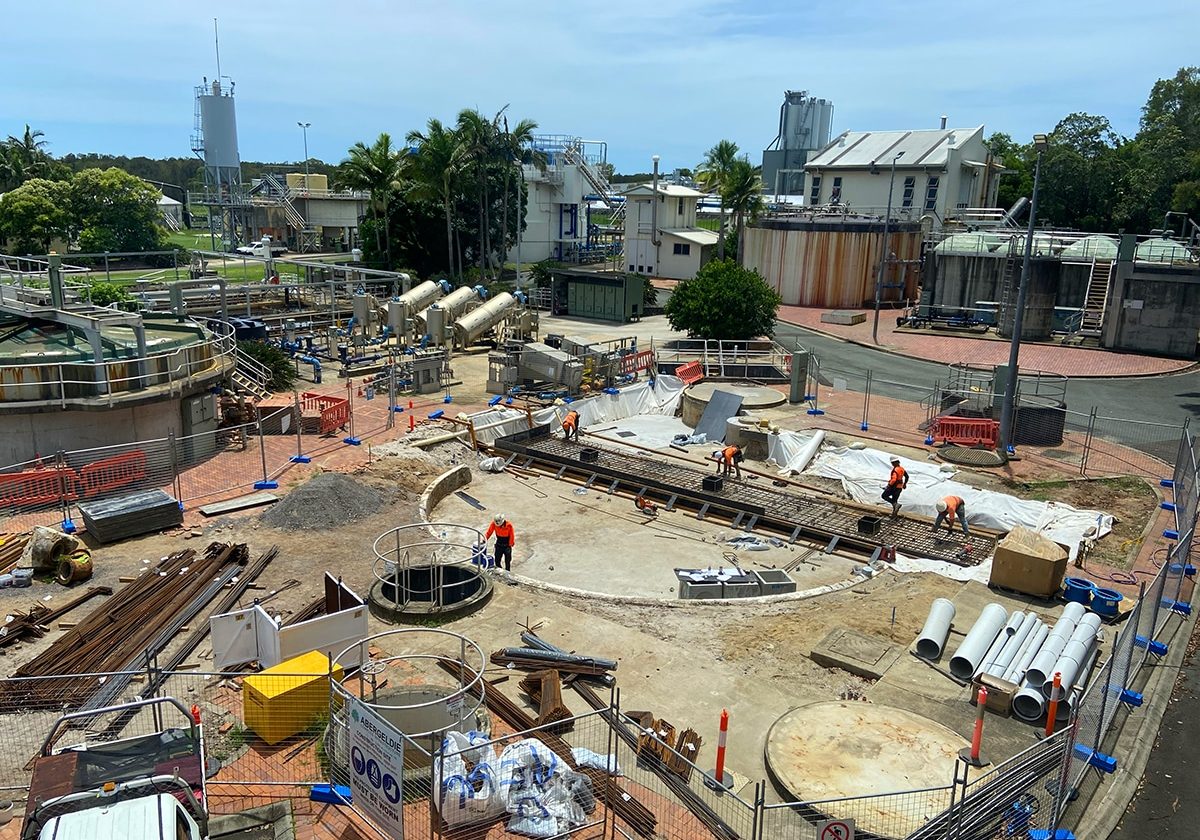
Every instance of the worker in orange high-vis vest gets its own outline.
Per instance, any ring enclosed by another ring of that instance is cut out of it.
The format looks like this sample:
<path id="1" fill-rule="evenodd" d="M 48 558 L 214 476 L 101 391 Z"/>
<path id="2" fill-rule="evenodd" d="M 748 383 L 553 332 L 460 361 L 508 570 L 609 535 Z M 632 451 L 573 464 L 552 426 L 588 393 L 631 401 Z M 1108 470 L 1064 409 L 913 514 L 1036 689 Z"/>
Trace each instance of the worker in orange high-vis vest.
<path id="1" fill-rule="evenodd" d="M 564 440 L 569 441 L 573 438 L 577 443 L 579 439 L 580 423 L 580 416 L 578 412 L 574 410 L 570 410 L 565 416 L 562 422 L 562 426 L 564 433 Z"/>
<path id="2" fill-rule="evenodd" d="M 515 532 L 513 526 L 503 514 L 497 514 L 489 526 L 485 535 L 485 542 L 494 535 L 496 539 L 495 546 L 495 560 L 498 568 L 503 560 L 505 571 L 511 571 L 512 553 L 512 548 L 515 543 Z"/>
<path id="3" fill-rule="evenodd" d="M 733 471 L 739 481 L 741 478 L 740 463 L 745 459 L 741 447 L 735 444 L 724 448 L 722 452 L 723 474 L 728 477 Z"/>
<path id="4" fill-rule="evenodd" d="M 957 517 L 964 535 L 969 536 L 965 503 L 961 497 L 950 495 L 936 503 L 937 516 L 933 526 L 933 532 L 936 533 L 944 519 L 947 524 L 947 532 L 952 534 L 955 518 Z"/>
<path id="5" fill-rule="evenodd" d="M 897 516 L 901 506 L 898 501 L 900 494 L 908 486 L 908 472 L 902 467 L 899 457 L 891 457 L 891 472 L 881 498 L 892 505 L 892 517 Z"/>

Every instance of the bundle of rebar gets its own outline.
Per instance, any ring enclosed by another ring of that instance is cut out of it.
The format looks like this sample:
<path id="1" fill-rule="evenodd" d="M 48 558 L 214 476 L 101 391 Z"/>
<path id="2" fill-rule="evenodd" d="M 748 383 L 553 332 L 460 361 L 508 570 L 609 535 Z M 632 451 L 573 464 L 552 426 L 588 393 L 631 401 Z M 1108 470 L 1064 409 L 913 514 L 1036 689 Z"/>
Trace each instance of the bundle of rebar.
<path id="1" fill-rule="evenodd" d="M 617 661 L 534 648 L 520 648 L 510 647 L 494 652 L 490 658 L 493 664 L 504 666 L 510 665 L 523 670 L 534 670 L 555 669 L 561 672 L 598 677 L 607 676 L 607 672 L 617 669 Z"/>
<path id="2" fill-rule="evenodd" d="M 719 840 L 740 840 L 740 834 L 725 822 L 689 785 L 686 781 L 664 763 L 651 759 L 647 763 L 684 806 Z M 600 711 L 616 735 L 633 751 L 638 751 L 638 735 L 630 729 L 611 706 L 596 693 L 593 688 L 576 681 L 572 687 L 594 710 Z"/>
<path id="3" fill-rule="evenodd" d="M 43 652 L 11 675 L 15 678 L 45 678 L 9 680 L 0 694 L 0 708 L 61 709 L 65 704 L 77 708 L 91 708 L 111 702 L 127 684 L 135 666 L 152 661 L 172 640 L 186 622 L 195 617 L 246 564 L 248 556 L 247 546 L 212 543 L 201 556 L 191 549 L 177 552 L 148 569 Z M 107 678 L 62 679 L 65 675 L 114 674 Z"/>
<path id="4" fill-rule="evenodd" d="M 519 681 L 519 687 L 539 706 L 539 712 L 535 720 L 537 726 L 568 720 L 571 716 L 562 699 L 562 684 L 560 673 L 556 670 L 550 669 L 531 673 Z"/>
<path id="5" fill-rule="evenodd" d="M 28 612 L 12 611 L 10 620 L 0 627 L 0 648 L 28 638 L 41 638 L 50 624 L 83 603 L 99 595 L 112 595 L 112 589 L 108 587 L 91 587 L 71 600 L 53 609 L 40 605 L 35 605 Z"/>
<path id="6" fill-rule="evenodd" d="M 605 770 L 594 768 L 581 768 L 576 763 L 568 743 L 556 734 L 541 729 L 535 737 L 567 763 L 570 768 L 588 777 L 597 796 L 604 800 L 617 816 L 642 838 L 655 838 L 657 817 L 628 791 L 621 788 Z M 517 732 L 524 732 L 535 728 L 535 721 L 523 710 L 491 684 L 483 680 L 484 700 L 487 708 Z M 472 677 L 462 663 L 441 657 L 437 662 L 440 667 L 464 684 Z"/>
<path id="7" fill-rule="evenodd" d="M 0 534 L 0 573 L 7 573 L 18 564 L 23 554 L 25 547 L 29 540 L 29 534 Z"/>

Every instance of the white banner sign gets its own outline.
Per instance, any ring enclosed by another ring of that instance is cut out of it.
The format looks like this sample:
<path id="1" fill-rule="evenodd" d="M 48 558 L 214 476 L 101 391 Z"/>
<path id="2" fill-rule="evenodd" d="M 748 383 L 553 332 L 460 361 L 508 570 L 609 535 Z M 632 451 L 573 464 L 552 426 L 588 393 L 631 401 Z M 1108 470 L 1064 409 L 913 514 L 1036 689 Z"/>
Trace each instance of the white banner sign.
<path id="1" fill-rule="evenodd" d="M 403 749 L 402 736 L 393 726 L 360 701 L 350 697 L 350 762 L 349 773 L 354 807 L 370 819 L 386 835 L 399 840 L 403 839 L 403 819 L 400 788 L 403 766 Z"/>

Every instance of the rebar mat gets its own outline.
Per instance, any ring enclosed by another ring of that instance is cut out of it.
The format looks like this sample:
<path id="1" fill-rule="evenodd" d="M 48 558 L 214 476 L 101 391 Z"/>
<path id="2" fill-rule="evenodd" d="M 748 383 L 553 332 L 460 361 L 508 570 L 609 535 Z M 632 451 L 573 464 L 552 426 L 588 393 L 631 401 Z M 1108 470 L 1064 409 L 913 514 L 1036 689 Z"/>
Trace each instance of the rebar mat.
<path id="1" fill-rule="evenodd" d="M 749 480 L 726 480 L 721 490 L 699 490 L 703 477 L 713 473 L 650 455 L 633 455 L 592 444 L 581 444 L 541 435 L 536 430 L 496 440 L 497 448 L 526 455 L 536 460 L 569 466 L 575 471 L 597 475 L 594 485 L 599 489 L 622 484 L 637 491 L 641 488 L 657 488 L 657 493 L 674 492 L 681 498 L 714 504 L 736 512 L 744 512 L 747 521 L 758 520 L 788 529 L 796 526 L 805 532 L 838 537 L 852 543 L 894 548 L 900 553 L 948 562 L 959 566 L 974 566 L 994 553 L 995 537 L 978 533 L 968 538 L 958 532 L 934 532 L 929 522 L 901 516 L 893 518 L 882 512 L 774 488 L 752 486 Z M 875 515 L 881 516 L 876 533 L 861 533 L 858 526 L 862 517 Z M 580 451 L 586 449 L 595 451 L 595 460 L 581 460 Z"/>

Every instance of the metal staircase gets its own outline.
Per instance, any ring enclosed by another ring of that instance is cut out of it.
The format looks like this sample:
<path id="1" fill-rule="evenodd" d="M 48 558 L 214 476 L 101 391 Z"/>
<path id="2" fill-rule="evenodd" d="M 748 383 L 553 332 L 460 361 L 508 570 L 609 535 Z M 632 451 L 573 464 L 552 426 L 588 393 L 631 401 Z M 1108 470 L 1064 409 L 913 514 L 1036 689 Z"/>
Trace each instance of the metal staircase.
<path id="1" fill-rule="evenodd" d="M 624 214 L 624 202 L 618 201 L 613 193 L 611 186 L 602 171 L 591 165 L 586 159 L 576 144 L 569 143 L 563 147 L 562 156 L 565 163 L 577 166 L 584 178 L 611 213 L 610 225 L 616 225 L 623 224 Z"/>
<path id="2" fill-rule="evenodd" d="M 1086 337 L 1099 337 L 1102 330 L 1107 303 L 1113 265 L 1112 261 L 1093 258 L 1084 304 L 1084 311 L 1079 334 Z"/>
<path id="3" fill-rule="evenodd" d="M 291 199 L 296 193 L 274 174 L 265 174 L 262 179 L 263 183 L 268 186 L 267 193 L 282 208 L 287 223 L 297 231 L 300 251 L 305 252 L 315 250 L 316 236 L 316 231 L 299 211 Z"/>
<path id="4" fill-rule="evenodd" d="M 1004 313 L 1011 313 L 1016 304 L 1019 288 L 1019 280 L 1021 268 L 1021 258 L 1018 252 L 1018 239 L 1014 236 L 1010 240 L 999 292 L 999 309 L 997 313 L 997 329 L 1004 318 Z"/>
<path id="5" fill-rule="evenodd" d="M 234 390 L 238 395 L 257 403 L 271 395 L 270 385 L 272 378 L 271 371 L 239 348 L 236 352 L 236 365 L 230 376 L 230 380 Z"/>

